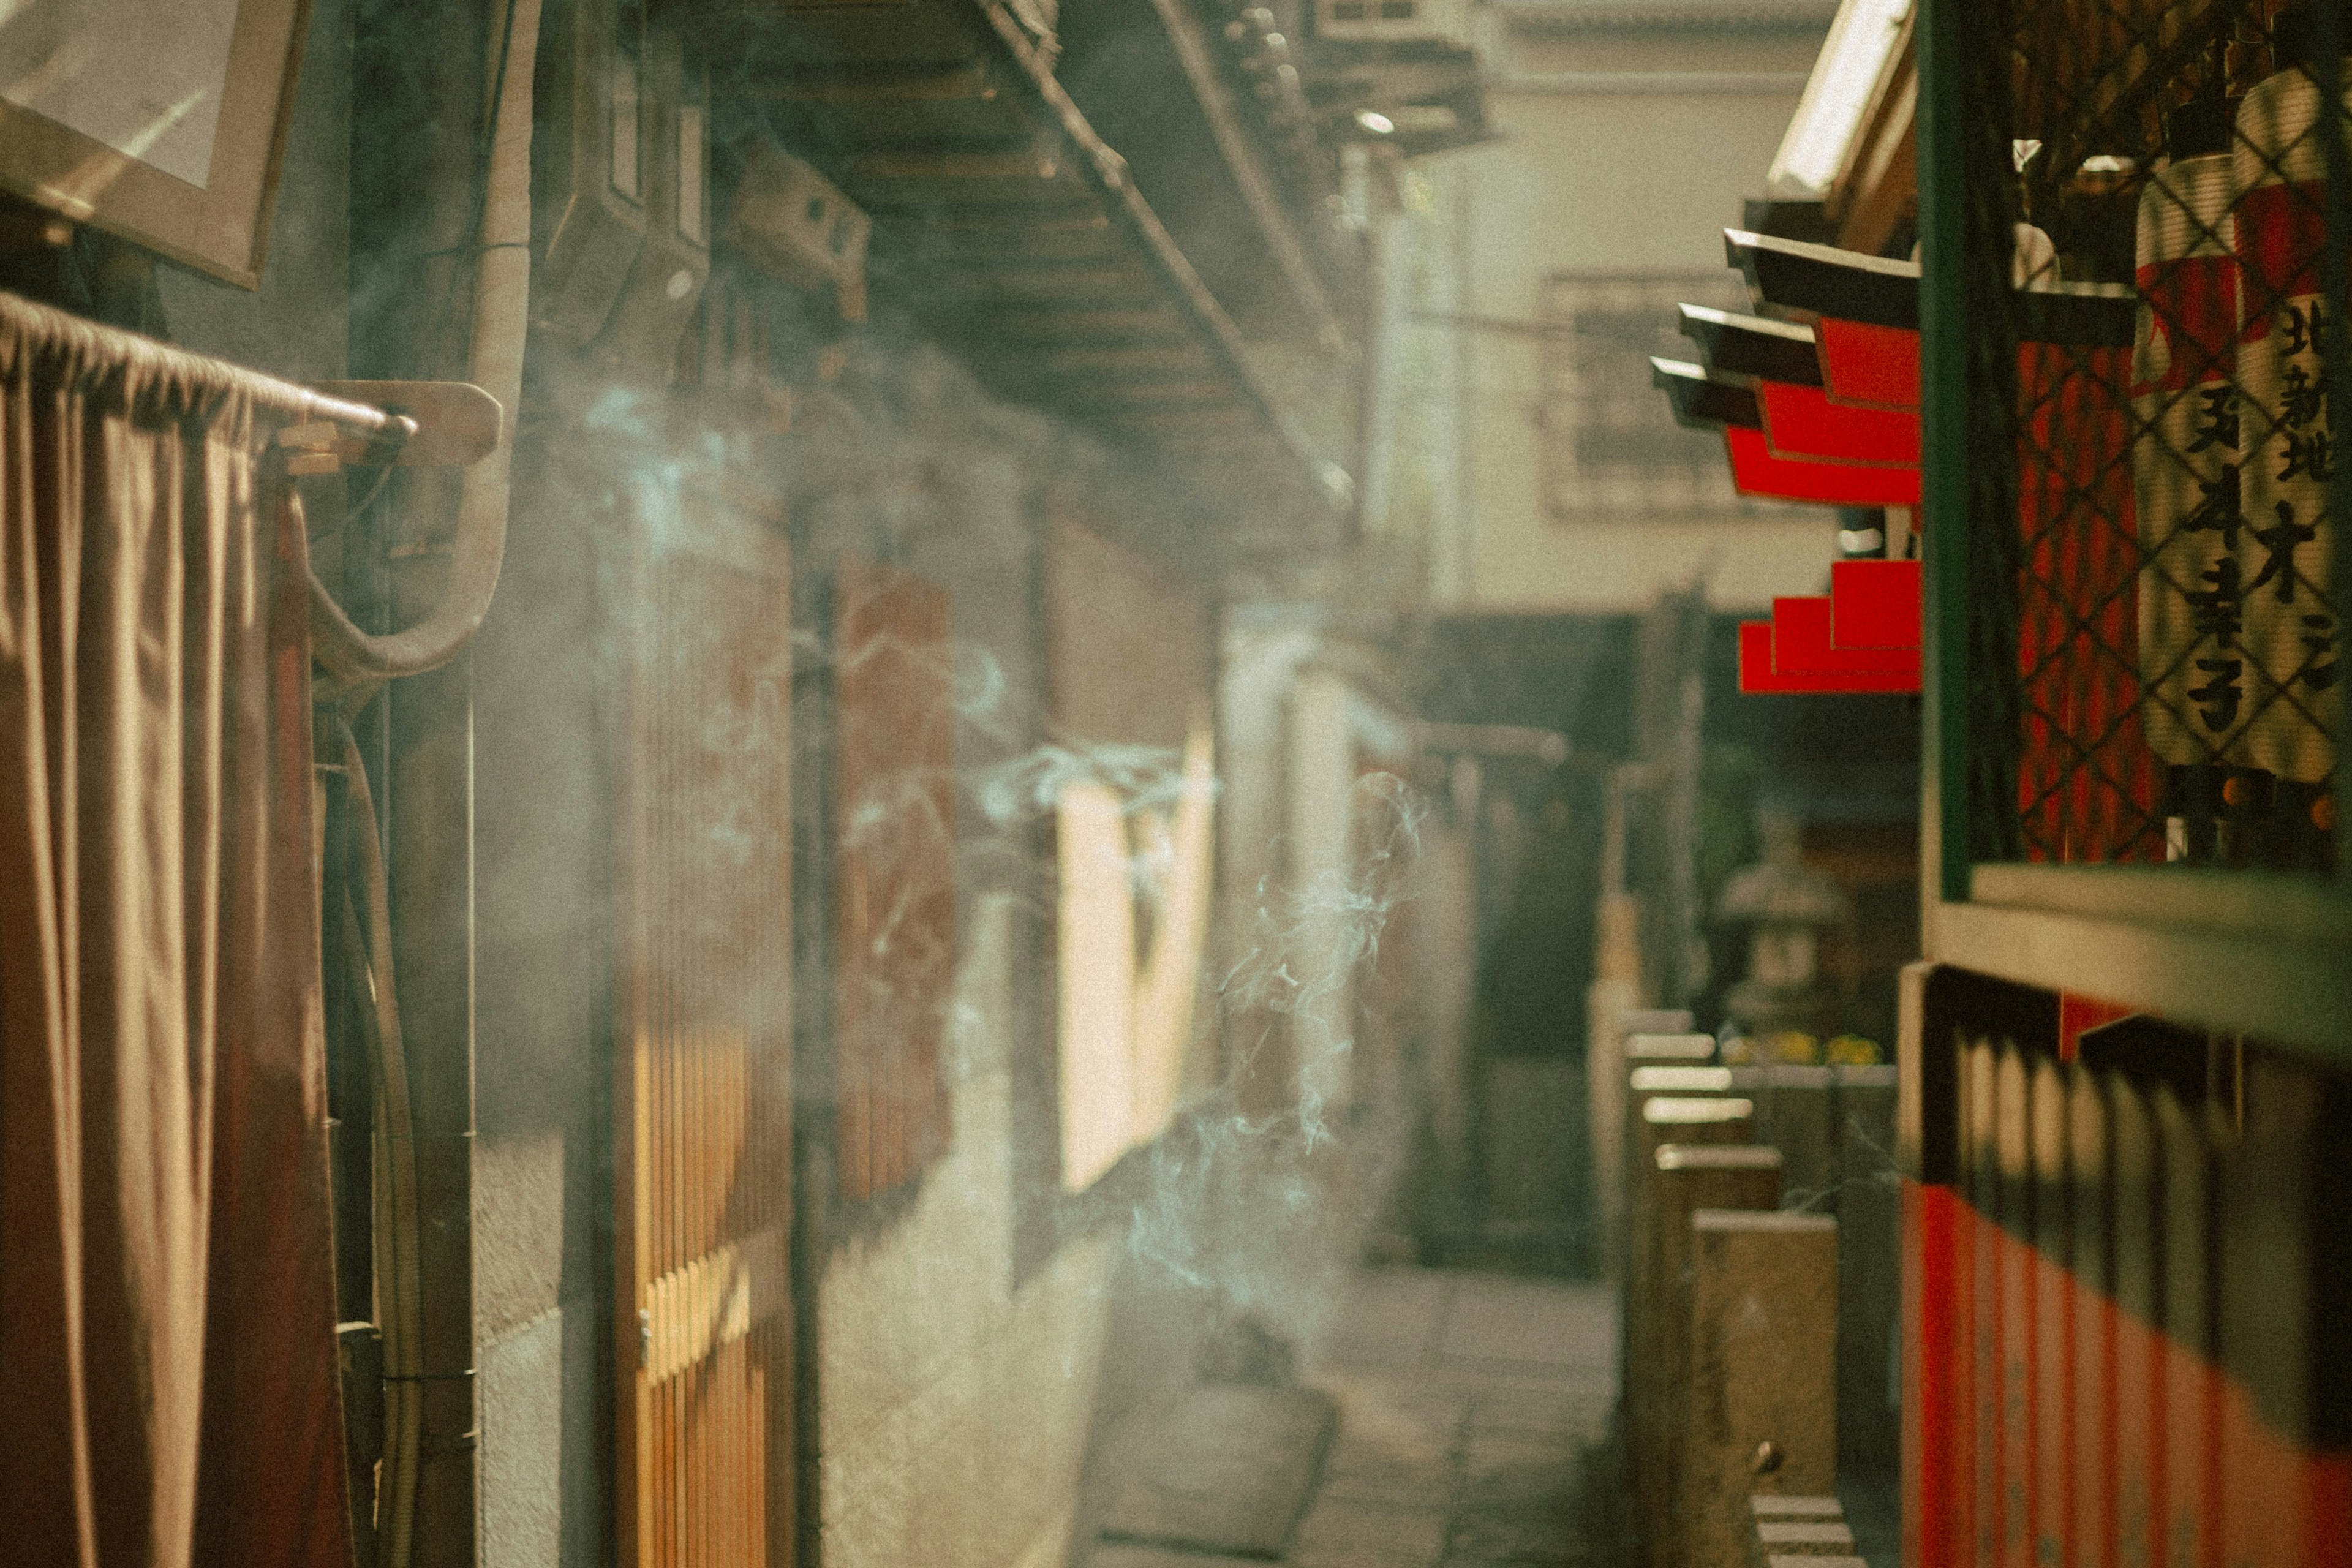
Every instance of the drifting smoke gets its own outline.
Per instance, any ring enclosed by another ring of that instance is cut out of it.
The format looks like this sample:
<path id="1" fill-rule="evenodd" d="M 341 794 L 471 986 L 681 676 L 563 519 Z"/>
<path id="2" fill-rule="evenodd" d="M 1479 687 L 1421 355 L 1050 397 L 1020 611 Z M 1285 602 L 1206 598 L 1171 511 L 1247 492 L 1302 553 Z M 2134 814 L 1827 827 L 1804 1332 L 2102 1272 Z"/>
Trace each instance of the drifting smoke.
<path id="1" fill-rule="evenodd" d="M 826 626 L 799 616 L 791 642 L 794 670 L 756 672 L 787 689 L 795 677 L 841 683 L 883 668 L 924 693 L 929 710 L 901 715 L 906 723 L 945 722 L 954 737 L 948 779 L 934 765 L 898 766 L 865 777 L 822 826 L 838 854 L 884 870 L 875 884 L 889 895 L 866 924 L 866 986 L 875 992 L 926 977 L 904 994 L 867 994 L 864 1016 L 895 1031 L 930 1027 L 955 1040 L 979 1021 L 950 1016 L 955 988 L 928 984 L 954 966 L 913 906 L 952 867 L 967 895 L 1006 890 L 1041 917 L 1055 900 L 1056 873 L 1037 833 L 1077 785 L 1108 791 L 1131 826 L 1129 874 L 1140 931 L 1162 923 L 1170 879 L 1167 835 L 1147 830 L 1200 787 L 1181 748 L 1085 742 L 1057 732 L 1024 621 L 987 599 L 1024 595 L 1035 573 L 1034 518 L 1045 485 L 1077 468 L 1089 487 L 1120 489 L 1113 463 L 1084 439 L 1032 414 L 993 405 L 933 353 L 866 344 L 814 426 L 785 436 L 706 431 L 684 446 L 663 425 L 660 396 L 614 386 L 591 395 L 579 420 L 610 483 L 606 503 L 634 517 L 645 553 L 710 548 L 704 497 L 748 468 L 789 495 L 801 573 L 847 551 L 908 563 L 955 589 L 953 632 L 931 640 L 884 630 L 844 640 L 839 605 Z M 1373 773 L 1327 804 L 1351 824 L 1341 863 L 1260 879 L 1237 930 L 1229 898 L 1214 971 L 1195 975 L 1183 1093 L 1170 1129 L 1145 1141 L 1104 1184 L 1124 1214 L 1129 1256 L 1148 1276 L 1192 1294 L 1216 1321 L 1268 1324 L 1293 1341 L 1309 1341 L 1409 1142 L 1407 1096 L 1363 1093 L 1359 1020 L 1398 904 L 1411 894 L 1428 805 L 1398 777 Z M 1014 1021 L 1016 1033 L 1052 1027 L 1047 1016 Z"/>
<path id="2" fill-rule="evenodd" d="M 1218 983 L 1221 1017 L 1230 1047 L 1225 1095 L 1244 1095 L 1255 1073 L 1279 1077 L 1273 1098 L 1294 1102 L 1259 1115 L 1221 1107 L 1196 1112 L 1150 1151 L 1145 1193 L 1130 1210 L 1129 1248 L 1139 1262 L 1207 1297 L 1224 1321 L 1277 1325 L 1294 1341 L 1311 1340 L 1328 1308 L 1331 1284 L 1393 1174 L 1405 1107 L 1354 1100 L 1356 986 L 1379 963 L 1382 938 L 1401 900 L 1409 896 L 1428 805 L 1393 774 L 1373 773 L 1357 781 L 1349 804 L 1363 849 L 1350 864 L 1325 878 L 1292 887 L 1261 881 L 1246 945 Z"/>

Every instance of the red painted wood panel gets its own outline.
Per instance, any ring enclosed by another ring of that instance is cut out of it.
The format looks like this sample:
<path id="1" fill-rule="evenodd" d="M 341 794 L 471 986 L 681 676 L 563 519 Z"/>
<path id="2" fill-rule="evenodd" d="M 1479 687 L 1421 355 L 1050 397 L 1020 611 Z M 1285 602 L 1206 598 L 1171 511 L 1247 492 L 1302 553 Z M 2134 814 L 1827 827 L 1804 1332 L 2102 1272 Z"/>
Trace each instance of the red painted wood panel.
<path id="1" fill-rule="evenodd" d="M 2076 1394 L 2074 1373 L 2074 1232 L 2066 1164 L 2069 1106 L 2058 1060 L 2039 1055 L 2030 1062 L 2027 1085 L 2032 1312 L 2032 1410 L 2036 1478 L 2029 1531 L 2033 1560 L 2042 1565 L 2063 1563 L 2073 1543 L 2077 1486 L 2074 1423 Z"/>
<path id="2" fill-rule="evenodd" d="M 1914 1568 L 2352 1568 L 2352 1436 L 2347 1433 L 2342 1323 L 2352 1320 L 2352 1274 L 2338 1264 L 2335 1230 L 2352 1191 L 2342 1153 L 2352 1121 L 2352 1080 L 2234 1040 L 2208 1043 L 2201 1073 L 2154 1028 L 2108 1038 L 2090 1061 L 2061 1061 L 2048 1038 L 2028 1048 L 1947 1028 L 1956 1070 L 1940 1103 L 1921 1110 L 1951 1130 L 1957 1156 L 1952 1186 L 1905 1185 L 1905 1560 Z"/>
<path id="3" fill-rule="evenodd" d="M 1743 622 L 1739 631 L 1739 690 L 1746 694 L 1787 694 L 1851 692 L 1898 693 L 1917 690 L 1919 679 L 1916 667 L 1907 672 L 1840 673 L 1801 672 L 1776 668 L 1774 623 L 1770 621 Z"/>
<path id="4" fill-rule="evenodd" d="M 899 568 L 851 555 L 835 569 L 834 626 L 837 918 L 834 1030 L 839 1190 L 853 1201 L 893 1190 L 920 1173 L 946 1147 L 947 1120 L 938 1068 L 955 950 L 955 798 L 950 604 L 946 592 Z"/>
<path id="5" fill-rule="evenodd" d="M 1774 599 L 1772 620 L 1772 658 L 1776 674 L 1790 676 L 1838 676 L 1864 683 L 1847 689 L 1917 690 L 1923 653 L 1919 647 L 1848 648 L 1836 646 L 1832 637 L 1832 601 L 1828 596 L 1786 596 Z"/>

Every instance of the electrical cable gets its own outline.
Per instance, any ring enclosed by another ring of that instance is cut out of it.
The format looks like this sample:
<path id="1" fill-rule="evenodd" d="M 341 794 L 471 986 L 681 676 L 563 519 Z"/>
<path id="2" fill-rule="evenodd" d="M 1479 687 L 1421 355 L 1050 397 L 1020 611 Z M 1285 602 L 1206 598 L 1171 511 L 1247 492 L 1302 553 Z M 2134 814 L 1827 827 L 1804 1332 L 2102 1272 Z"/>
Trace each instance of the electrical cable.
<path id="1" fill-rule="evenodd" d="M 369 1005 L 362 1009 L 373 1093 L 372 1147 L 376 1310 L 383 1343 L 385 1389 L 383 1468 L 377 1496 L 378 1563 L 385 1568 L 407 1568 L 413 1540 L 423 1409 L 421 1217 L 415 1155 L 415 1126 L 393 967 L 387 881 L 373 796 L 360 748 L 347 722 L 336 714 L 347 784 L 347 834 L 358 840 L 367 913 L 364 945 L 347 885 L 342 902 L 345 948 L 360 965 Z"/>

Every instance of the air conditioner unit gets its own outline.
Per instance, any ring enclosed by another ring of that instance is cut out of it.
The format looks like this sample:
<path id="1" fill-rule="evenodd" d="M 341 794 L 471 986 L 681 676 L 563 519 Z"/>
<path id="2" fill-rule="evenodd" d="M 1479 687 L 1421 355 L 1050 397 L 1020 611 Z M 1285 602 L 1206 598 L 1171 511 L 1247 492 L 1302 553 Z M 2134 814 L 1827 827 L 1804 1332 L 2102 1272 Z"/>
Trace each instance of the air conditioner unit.
<path id="1" fill-rule="evenodd" d="M 1381 42 L 1437 37 L 1464 41 L 1468 26 L 1466 0 L 1315 0 L 1315 20 L 1318 36 L 1333 41 Z"/>

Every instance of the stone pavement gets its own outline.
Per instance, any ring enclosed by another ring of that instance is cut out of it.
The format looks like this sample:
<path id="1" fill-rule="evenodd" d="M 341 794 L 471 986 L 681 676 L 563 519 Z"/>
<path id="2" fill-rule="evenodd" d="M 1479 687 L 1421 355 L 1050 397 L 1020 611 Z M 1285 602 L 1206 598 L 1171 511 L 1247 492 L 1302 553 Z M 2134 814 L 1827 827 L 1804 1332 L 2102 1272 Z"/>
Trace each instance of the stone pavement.
<path id="1" fill-rule="evenodd" d="M 1616 1390 L 1614 1300 L 1607 1287 L 1428 1269 L 1382 1268 L 1360 1273 L 1305 1379 L 1339 1402 L 1339 1426 L 1320 1483 L 1282 1562 L 1300 1568 L 1608 1568 L 1619 1560 L 1608 1542 L 1607 1502 L 1583 1486 L 1590 1451 L 1602 1440 Z M 1212 1568 L 1242 1561 L 1129 1546 L 1097 1545 L 1088 1568 Z"/>

